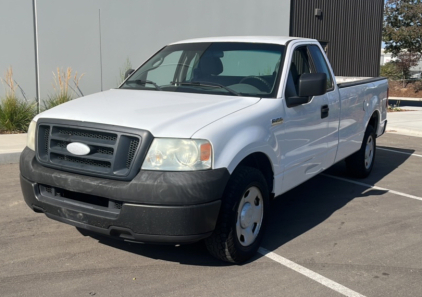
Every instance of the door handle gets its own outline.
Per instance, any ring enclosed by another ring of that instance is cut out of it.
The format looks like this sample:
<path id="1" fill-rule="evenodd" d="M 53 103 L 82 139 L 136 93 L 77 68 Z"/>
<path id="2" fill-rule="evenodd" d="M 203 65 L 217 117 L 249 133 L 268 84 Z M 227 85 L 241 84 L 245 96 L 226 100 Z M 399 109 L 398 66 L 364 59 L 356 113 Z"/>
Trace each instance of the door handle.
<path id="1" fill-rule="evenodd" d="M 321 108 L 321 119 L 325 118 L 329 116 L 329 109 L 328 105 L 323 105 Z"/>

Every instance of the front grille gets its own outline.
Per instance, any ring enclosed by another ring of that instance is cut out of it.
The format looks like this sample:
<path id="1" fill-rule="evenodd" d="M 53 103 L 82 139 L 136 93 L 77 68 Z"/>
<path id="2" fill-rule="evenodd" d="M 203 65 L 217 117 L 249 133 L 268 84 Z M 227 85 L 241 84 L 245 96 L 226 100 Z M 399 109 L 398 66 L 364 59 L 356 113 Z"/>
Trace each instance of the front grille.
<path id="1" fill-rule="evenodd" d="M 114 150 L 112 149 L 114 148 L 97 148 L 96 152 L 100 154 L 113 155 Z"/>
<path id="2" fill-rule="evenodd" d="M 86 159 L 64 155 L 50 154 L 52 155 L 52 159 L 56 158 L 59 160 L 63 160 L 63 161 L 75 163 L 87 165 L 97 167 L 109 168 L 111 167 L 111 163 L 109 162 L 99 161 L 88 159 Z"/>
<path id="3" fill-rule="evenodd" d="M 131 140 L 130 142 L 129 149 L 127 157 L 126 166 L 126 168 L 129 168 L 131 163 L 132 163 L 133 157 L 135 156 L 136 150 L 138 146 L 139 142 L 138 140 Z"/>
<path id="4" fill-rule="evenodd" d="M 100 139 L 105 140 L 116 141 L 117 139 L 117 135 L 115 134 L 104 133 L 100 132 L 96 132 L 85 130 L 80 130 L 72 129 L 62 128 L 58 130 L 58 134 L 83 137 L 89 139 Z"/>
<path id="5" fill-rule="evenodd" d="M 49 138 L 50 128 L 46 128 L 44 131 L 44 140 L 45 138 L 44 145 L 44 152 L 47 153 L 48 153 L 49 142 Z"/>
<path id="6" fill-rule="evenodd" d="M 152 139 L 152 135 L 145 131 L 141 131 L 140 135 L 134 134 L 132 129 L 126 129 L 131 131 L 126 133 L 123 127 L 121 131 L 113 131 L 117 127 L 113 126 L 113 130 L 108 130 L 106 125 L 90 124 L 95 127 L 82 127 L 57 123 L 52 120 L 44 121 L 40 120 L 38 124 L 37 143 L 37 159 L 45 166 L 57 168 L 61 170 L 90 175 L 107 177 L 117 179 L 130 179 L 139 171 L 142 160 Z M 67 150 L 67 146 L 73 142 L 78 142 L 88 146 L 90 150 L 87 155 L 74 155 Z M 144 135 L 147 143 L 144 143 Z M 143 144 L 145 148 L 141 150 Z"/>

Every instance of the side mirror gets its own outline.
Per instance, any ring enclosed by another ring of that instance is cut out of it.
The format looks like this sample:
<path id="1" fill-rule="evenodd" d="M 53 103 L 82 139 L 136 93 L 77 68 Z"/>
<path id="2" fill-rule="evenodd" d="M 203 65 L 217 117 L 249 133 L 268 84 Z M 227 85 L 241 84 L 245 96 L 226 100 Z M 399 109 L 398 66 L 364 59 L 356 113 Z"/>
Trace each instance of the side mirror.
<path id="1" fill-rule="evenodd" d="M 327 85 L 327 77 L 325 73 L 306 73 L 302 74 L 299 80 L 299 92 L 298 96 L 295 96 L 286 98 L 286 102 L 288 107 L 292 107 L 308 103 L 313 96 L 318 96 L 322 95 L 326 93 Z"/>
<path id="2" fill-rule="evenodd" d="M 309 97 L 322 95 L 326 93 L 327 83 L 327 77 L 325 73 L 308 73 L 306 74 L 302 74 L 299 80 L 299 95 L 300 97 L 304 97 L 308 96 Z"/>
<path id="3" fill-rule="evenodd" d="M 134 69 L 128 69 L 125 73 L 124 79 L 128 78 L 134 71 Z"/>

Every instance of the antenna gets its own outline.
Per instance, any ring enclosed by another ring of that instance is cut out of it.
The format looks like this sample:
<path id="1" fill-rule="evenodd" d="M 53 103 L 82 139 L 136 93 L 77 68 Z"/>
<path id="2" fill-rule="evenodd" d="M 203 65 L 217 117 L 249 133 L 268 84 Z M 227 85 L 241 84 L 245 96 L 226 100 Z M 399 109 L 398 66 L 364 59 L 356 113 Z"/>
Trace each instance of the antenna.
<path id="1" fill-rule="evenodd" d="M 40 112 L 40 92 L 39 71 L 39 66 L 38 45 L 38 38 L 37 21 L 37 17 L 36 0 L 32 0 L 33 6 L 33 19 L 34 37 L 34 41 L 35 61 L 35 65 L 36 85 L 36 94 L 37 110 L 39 114 Z"/>
<path id="2" fill-rule="evenodd" d="M 100 44 L 99 42 L 100 60 L 100 66 L 101 82 L 101 91 L 103 91 L 103 86 L 102 63 L 102 51 L 101 34 L 101 11 L 99 8 L 99 38 Z"/>

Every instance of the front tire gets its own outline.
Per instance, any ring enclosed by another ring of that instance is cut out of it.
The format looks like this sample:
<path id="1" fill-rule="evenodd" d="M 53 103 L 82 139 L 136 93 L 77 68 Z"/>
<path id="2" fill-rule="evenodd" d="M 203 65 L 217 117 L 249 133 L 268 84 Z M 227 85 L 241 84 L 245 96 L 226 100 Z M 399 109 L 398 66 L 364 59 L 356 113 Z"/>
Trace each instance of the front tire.
<path id="1" fill-rule="evenodd" d="M 346 159 L 346 166 L 350 174 L 355 177 L 360 178 L 366 178 L 371 172 L 375 161 L 376 149 L 376 136 L 374 128 L 368 124 L 363 140 L 360 150 L 355 153 L 347 158 Z"/>
<path id="2" fill-rule="evenodd" d="M 236 169 L 229 181 L 224 193 L 219 217 L 213 234 L 205 240 L 206 245 L 210 253 L 215 257 L 224 261 L 239 264 L 249 259 L 255 255 L 260 245 L 266 224 L 266 218 L 269 207 L 269 196 L 268 187 L 264 177 L 260 171 L 254 168 L 242 166 Z"/>

